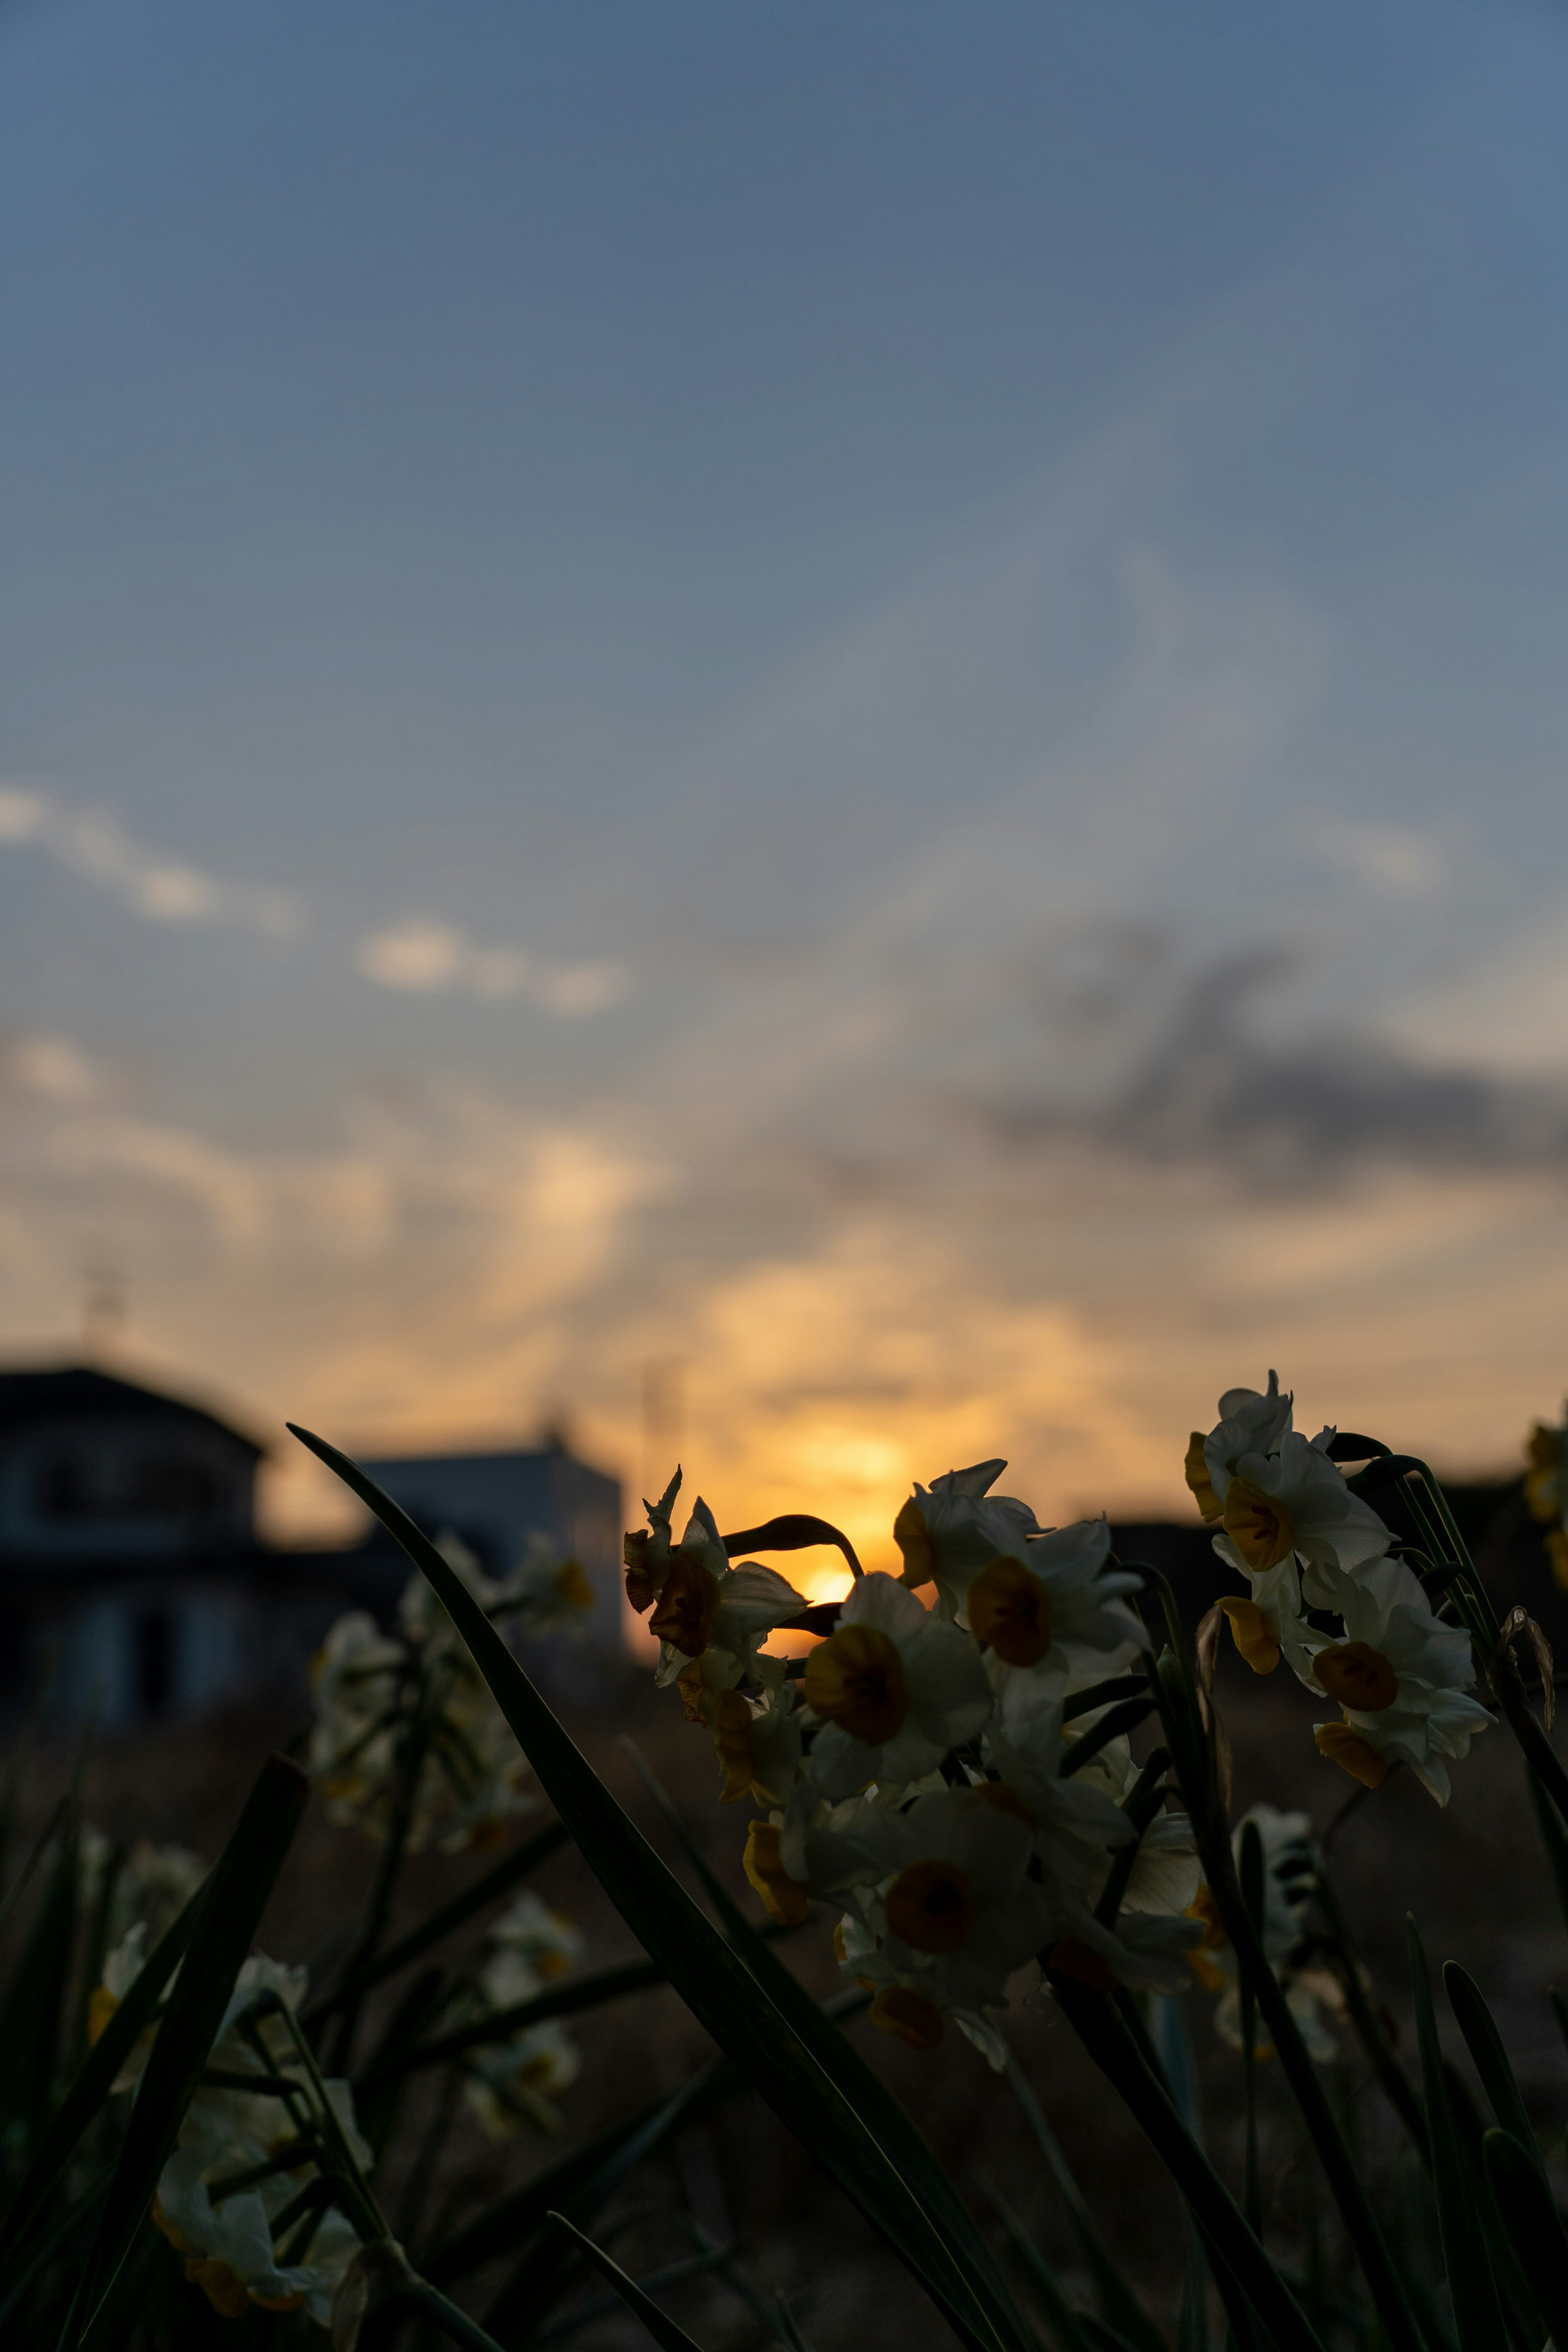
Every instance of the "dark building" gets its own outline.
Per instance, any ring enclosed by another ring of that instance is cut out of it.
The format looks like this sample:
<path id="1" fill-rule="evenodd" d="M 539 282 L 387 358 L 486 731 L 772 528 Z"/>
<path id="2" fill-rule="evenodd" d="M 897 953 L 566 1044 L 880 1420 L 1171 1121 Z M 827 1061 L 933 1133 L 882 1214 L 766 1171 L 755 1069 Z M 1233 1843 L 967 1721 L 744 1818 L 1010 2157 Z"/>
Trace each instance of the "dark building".
<path id="1" fill-rule="evenodd" d="M 95 1719 L 107 1730 L 242 1699 L 302 1701 L 309 1660 L 335 1615 L 357 1606 L 390 1624 L 409 1566 L 379 1529 L 349 1549 L 304 1552 L 265 1545 L 255 1531 L 255 1476 L 264 1448 L 205 1409 L 94 1369 L 76 1367 L 0 1373 L 0 1719 L 16 1720 L 36 1700 L 55 1725 Z M 492 1573 L 510 1569 L 536 1531 L 581 1560 L 602 1596 L 586 1645 L 550 1644 L 539 1660 L 550 1678 L 586 1687 L 608 1675 L 620 1656 L 618 1484 L 553 1444 L 535 1452 L 377 1462 L 373 1472 L 429 1533 L 458 1532 Z"/>

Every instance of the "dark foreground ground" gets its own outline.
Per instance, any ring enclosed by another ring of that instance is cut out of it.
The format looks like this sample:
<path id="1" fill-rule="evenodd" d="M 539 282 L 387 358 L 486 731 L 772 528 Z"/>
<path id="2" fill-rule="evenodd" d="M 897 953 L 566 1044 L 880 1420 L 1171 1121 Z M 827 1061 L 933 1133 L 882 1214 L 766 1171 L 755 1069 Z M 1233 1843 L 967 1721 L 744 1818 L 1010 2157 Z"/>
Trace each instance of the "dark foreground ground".
<path id="1" fill-rule="evenodd" d="M 1416 1915 L 1433 1959 L 1461 1958 L 1497 2010 L 1529 2103 L 1542 2125 L 1559 2131 L 1568 2112 L 1568 2074 L 1543 1988 L 1568 1979 L 1568 1949 L 1516 1752 L 1500 1729 L 1481 1738 L 1443 1812 L 1407 1774 L 1396 1775 L 1342 1826 L 1332 1853 L 1343 1900 L 1384 2000 L 1405 2021 L 1405 1914 Z M 942 2322 L 819 2170 L 755 2098 L 737 2098 L 635 2179 L 618 2202 L 617 2253 L 642 2274 L 690 2252 L 689 2220 L 720 2242 L 739 2244 L 750 2278 L 785 2292 L 816 2352 L 946 2342 Z M 1162 2324 L 1170 2317 L 1184 2254 L 1173 2191 L 1049 2003 L 1012 2011 L 1007 2032 L 1104 2231 Z M 459 2214 L 554 2160 L 566 2147 L 681 2083 L 710 2047 L 673 1994 L 658 1991 L 622 2001 L 575 2021 L 584 2074 L 563 2102 L 566 2140 L 531 2137 L 498 2147 L 462 2120 L 425 2209 Z M 850 2029 L 969 2191 L 995 2182 L 1035 2232 L 1076 2297 L 1089 2299 L 1075 2239 L 1009 2093 L 956 2032 L 922 2058 L 861 2023 Z M 88 1766 L 89 1816 L 117 1836 L 177 1840 L 215 1855 L 262 1757 L 299 1727 L 291 1718 L 237 1715 L 100 1749 Z M 605 1780 L 664 1852 L 672 1843 L 617 1737 L 630 1732 L 685 1808 L 719 1873 L 755 1912 L 740 1868 L 744 1808 L 720 1809 L 711 1752 L 673 1698 L 637 1683 L 613 1720 L 579 1717 L 570 1727 Z M 1280 1674 L 1261 1684 L 1228 1656 L 1218 1690 L 1235 1748 L 1237 1809 L 1258 1799 L 1305 1809 L 1324 1831 L 1353 1785 L 1312 1748 L 1312 1702 Z M 289 1960 L 309 1958 L 363 1896 L 375 1858 L 368 1843 L 330 1824 L 313 1802 L 264 1926 L 263 1948 Z M 1300 2225 L 1315 2184 L 1274 2068 L 1263 2068 L 1266 2202 L 1277 2244 L 1300 2253 Z M 1238 2063 L 1214 2032 L 1211 1999 L 1195 1989 L 1184 2000 L 1212 2149 L 1234 2184 L 1239 2176 Z M 574 1916 L 590 1937 L 589 1968 L 629 1957 L 635 1948 L 576 1853 L 568 1849 L 540 1874 L 540 1891 Z M 758 2323 L 732 2286 L 708 2276 L 673 2291 L 672 2308 L 711 2352 L 758 2341 Z M 1372 2150 L 1393 2148 L 1382 2102 L 1347 2035 L 1333 2076 L 1341 2112 Z M 411 1866 L 402 1910 L 409 1921 L 475 1874 L 473 1858 L 421 1857 Z M 813 1923 L 780 1948 L 816 1989 L 837 1984 L 826 1923 Z M 382 2181 L 390 2211 L 398 2211 L 423 2114 L 416 2097 Z M 28 1767 L 27 1811 L 40 1821 L 64 1780 L 67 1759 L 45 1757 Z M 571 2338 L 588 2349 L 644 2341 L 619 2313 L 592 2320 Z M 582 2285 L 563 2310 L 592 2300 Z"/>

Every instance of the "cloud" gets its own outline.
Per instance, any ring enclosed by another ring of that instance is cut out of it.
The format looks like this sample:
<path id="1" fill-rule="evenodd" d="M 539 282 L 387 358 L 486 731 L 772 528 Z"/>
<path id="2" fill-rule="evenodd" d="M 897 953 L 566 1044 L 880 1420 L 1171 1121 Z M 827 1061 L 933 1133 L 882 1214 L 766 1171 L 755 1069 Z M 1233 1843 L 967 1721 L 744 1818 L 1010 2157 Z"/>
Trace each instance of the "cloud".
<path id="1" fill-rule="evenodd" d="M 433 994 L 457 991 L 488 1002 L 523 996 L 563 1017 L 579 1017 L 611 1006 L 626 994 L 630 978 L 623 966 L 606 960 L 548 964 L 511 948 L 479 947 L 458 928 L 432 917 L 415 915 L 362 937 L 354 957 L 359 972 L 379 985 L 412 993 Z"/>
<path id="2" fill-rule="evenodd" d="M 1311 846 L 1332 866 L 1351 879 L 1367 898 L 1399 906 L 1428 906 L 1441 900 L 1451 887 L 1453 863 L 1446 833 L 1453 829 L 1418 828 L 1338 814 L 1326 814 L 1307 822 L 1303 829 Z"/>
<path id="3" fill-rule="evenodd" d="M 235 883 L 145 848 L 104 812 L 74 810 L 44 792 L 0 785 L 0 846 L 37 847 L 76 876 L 104 888 L 142 919 L 165 925 L 233 925 L 280 941 L 291 938 L 309 919 L 305 903 L 292 892 Z M 524 997 L 558 1017 L 574 1019 L 597 1013 L 623 1000 L 631 983 L 626 966 L 609 960 L 546 961 L 508 946 L 480 946 L 459 929 L 434 916 L 414 915 L 364 933 L 354 949 L 356 969 L 377 984 L 414 994 L 457 992 L 485 1003 Z"/>
<path id="4" fill-rule="evenodd" d="M 303 910 L 290 892 L 229 882 L 150 850 L 134 841 L 113 817 L 100 812 L 73 810 L 48 794 L 11 787 L 0 787 L 0 845 L 38 846 L 71 872 L 108 890 L 133 912 L 146 919 L 167 924 L 228 924 L 285 939 L 298 928 Z"/>

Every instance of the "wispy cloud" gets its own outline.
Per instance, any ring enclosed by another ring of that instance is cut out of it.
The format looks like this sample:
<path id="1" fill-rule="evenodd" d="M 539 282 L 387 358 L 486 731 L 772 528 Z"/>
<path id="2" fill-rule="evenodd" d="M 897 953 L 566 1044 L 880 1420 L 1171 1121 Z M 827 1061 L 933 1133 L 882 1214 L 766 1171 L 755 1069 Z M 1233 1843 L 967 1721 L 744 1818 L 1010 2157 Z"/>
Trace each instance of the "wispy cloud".
<path id="1" fill-rule="evenodd" d="M 107 890 L 133 913 L 153 923 L 232 925 L 282 942 L 307 927 L 311 911 L 298 893 L 229 881 L 138 843 L 110 814 L 72 808 L 49 793 L 0 785 L 0 847 L 39 849 L 76 876 Z M 359 973 L 381 986 L 417 994 L 459 993 L 485 1003 L 523 998 L 561 1018 L 576 1018 L 602 1011 L 621 1000 L 630 984 L 626 966 L 608 959 L 552 961 L 507 945 L 481 945 L 458 927 L 435 916 L 416 913 L 364 931 L 353 950 Z"/>
<path id="2" fill-rule="evenodd" d="M 71 872 L 109 891 L 134 913 L 151 921 L 167 924 L 230 924 L 283 940 L 296 930 L 303 918 L 303 907 L 293 893 L 227 881 L 140 844 L 110 815 L 100 811 L 72 809 L 47 793 L 0 786 L 0 845 L 38 847 Z"/>
<path id="3" fill-rule="evenodd" d="M 357 945 L 355 961 L 362 975 L 383 986 L 421 995 L 458 992 L 487 1002 L 523 996 L 563 1017 L 576 1017 L 600 1011 L 620 1000 L 630 983 L 626 967 L 610 960 L 550 963 L 510 947 L 480 946 L 457 927 L 428 916 L 411 915 L 390 926 L 363 934 Z"/>

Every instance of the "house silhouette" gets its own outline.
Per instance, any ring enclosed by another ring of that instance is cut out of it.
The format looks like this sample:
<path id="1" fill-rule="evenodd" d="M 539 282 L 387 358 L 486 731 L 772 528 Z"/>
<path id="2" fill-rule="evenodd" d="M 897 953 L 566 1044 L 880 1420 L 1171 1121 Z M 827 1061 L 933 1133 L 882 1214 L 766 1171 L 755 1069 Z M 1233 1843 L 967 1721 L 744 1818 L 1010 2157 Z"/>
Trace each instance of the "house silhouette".
<path id="1" fill-rule="evenodd" d="M 390 1625 L 410 1566 L 378 1527 L 345 1549 L 300 1550 L 268 1544 L 257 1534 L 254 1489 L 264 1446 L 205 1407 L 99 1369 L 73 1365 L 0 1371 L 0 1723 L 16 1723 L 36 1704 L 55 1727 L 92 1720 L 115 1732 L 237 1702 L 304 1705 L 310 1660 L 336 1615 L 358 1607 Z M 613 1681 L 621 1661 L 619 1571 L 620 1486 L 554 1440 L 537 1450 L 381 1459 L 366 1466 L 429 1534 L 457 1533 L 491 1574 L 510 1569 L 536 1532 L 580 1560 L 600 1595 L 585 1643 L 542 1643 L 533 1662 L 547 1684 L 583 1697 Z"/>

